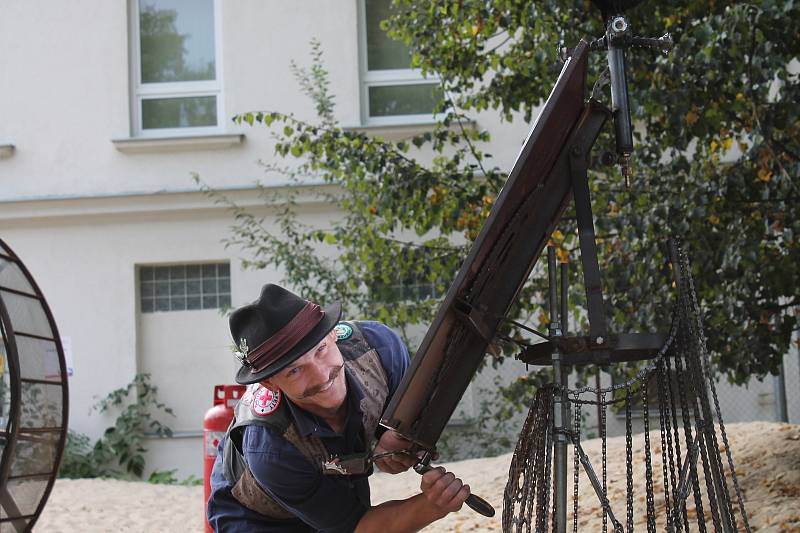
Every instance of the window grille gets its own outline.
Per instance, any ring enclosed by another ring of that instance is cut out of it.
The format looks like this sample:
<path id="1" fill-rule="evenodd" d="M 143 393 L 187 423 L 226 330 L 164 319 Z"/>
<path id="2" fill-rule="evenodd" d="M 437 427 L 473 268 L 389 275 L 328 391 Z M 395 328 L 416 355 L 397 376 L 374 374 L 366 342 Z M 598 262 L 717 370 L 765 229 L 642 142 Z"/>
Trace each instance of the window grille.
<path id="1" fill-rule="evenodd" d="M 230 290 L 230 267 L 228 262 L 222 263 L 187 264 L 164 266 L 141 266 L 139 270 L 140 292 L 140 308 L 142 313 L 212 309 L 229 307 L 231 303 Z"/>

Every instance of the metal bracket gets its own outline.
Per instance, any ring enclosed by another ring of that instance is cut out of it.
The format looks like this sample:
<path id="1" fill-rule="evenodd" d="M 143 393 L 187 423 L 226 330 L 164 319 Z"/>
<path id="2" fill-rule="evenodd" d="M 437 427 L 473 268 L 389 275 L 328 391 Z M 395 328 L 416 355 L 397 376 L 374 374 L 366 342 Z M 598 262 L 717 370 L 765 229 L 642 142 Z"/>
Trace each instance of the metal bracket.
<path id="1" fill-rule="evenodd" d="M 461 299 L 456 299 L 453 305 L 457 315 L 463 322 L 469 326 L 481 337 L 490 343 L 494 338 L 493 329 L 487 325 L 483 314 L 467 302 Z"/>
<path id="2" fill-rule="evenodd" d="M 608 338 L 608 331 L 604 311 L 602 287 L 597 252 L 596 237 L 593 224 L 592 211 L 588 183 L 588 165 L 589 153 L 576 142 L 570 149 L 570 156 L 569 160 L 574 202 L 576 213 L 581 253 L 581 262 L 583 266 L 584 284 L 586 289 L 589 324 L 589 336 L 597 347 L 603 346 Z"/>

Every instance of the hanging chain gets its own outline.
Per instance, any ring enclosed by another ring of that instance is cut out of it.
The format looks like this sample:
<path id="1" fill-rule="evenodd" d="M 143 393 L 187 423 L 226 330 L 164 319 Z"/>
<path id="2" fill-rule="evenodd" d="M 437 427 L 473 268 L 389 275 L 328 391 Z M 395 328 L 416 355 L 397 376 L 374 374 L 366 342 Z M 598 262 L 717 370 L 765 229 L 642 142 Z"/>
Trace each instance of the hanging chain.
<path id="1" fill-rule="evenodd" d="M 548 513 L 548 504 L 550 495 L 551 479 L 552 464 L 553 438 L 553 421 L 551 417 L 548 425 L 546 433 L 545 462 L 545 472 L 541 492 L 544 494 L 543 503 L 539 508 L 539 512 L 542 518 L 541 525 L 541 529 L 537 530 L 537 533 L 543 533 L 547 532 L 549 514 Z M 552 394 L 557 394 L 557 388 L 554 387 Z M 550 407 L 552 412 L 552 401 Z"/>
<path id="2" fill-rule="evenodd" d="M 715 480 L 717 476 L 713 454 L 718 455 L 719 451 L 710 438 L 714 435 L 712 418 L 707 404 L 706 379 L 700 360 L 697 325 L 692 316 L 692 308 L 688 294 L 687 278 L 691 276 L 679 251 L 678 262 L 682 273 L 678 290 L 678 298 L 680 310 L 682 315 L 684 338 L 683 352 L 692 392 L 691 404 L 695 420 L 698 424 L 697 433 L 697 438 L 704 475 L 706 492 L 713 525 L 716 532 L 721 530 L 720 511 L 725 502 L 718 500 L 724 496 L 716 493 Z M 705 517 L 701 513 L 698 505 L 698 521 L 705 521 Z"/>
<path id="3" fill-rule="evenodd" d="M 649 405 L 648 391 L 649 383 L 649 379 L 642 384 L 641 394 L 643 405 L 644 440 L 645 444 L 644 450 L 646 470 L 645 469 L 646 489 L 646 503 L 647 529 L 648 533 L 655 533 L 656 529 L 655 524 L 655 514 L 653 488 L 653 481 L 652 460 L 650 444 Z"/>
<path id="4" fill-rule="evenodd" d="M 581 439 L 581 404 L 574 404 L 573 446 L 573 533 L 578 533 L 579 490 L 579 470 L 580 466 L 579 461 L 578 447 Z"/>
<path id="5" fill-rule="evenodd" d="M 692 429 L 690 419 L 692 412 L 698 418 L 696 409 L 697 397 L 694 389 L 688 357 L 690 353 L 690 334 L 689 322 L 682 297 L 686 294 L 685 289 L 685 277 L 686 273 L 679 261 L 679 265 L 672 265 L 682 271 L 677 289 L 678 293 L 678 301 L 679 319 L 681 326 L 678 341 L 678 351 L 675 357 L 675 363 L 678 376 L 679 394 L 684 430 L 685 441 L 687 448 L 686 461 L 690 461 L 692 450 L 688 448 L 695 445 L 702 446 L 702 440 L 698 435 L 697 444 L 693 444 L 695 440 L 692 435 Z M 706 533 L 705 516 L 699 482 L 696 461 L 689 465 L 699 533 Z M 688 524 L 688 511 L 684 504 L 683 509 L 684 516 Z M 692 388 L 688 388 L 685 379 L 688 374 L 689 384 Z M 690 411 L 687 399 L 692 403 L 692 410 Z M 686 359 L 685 369 L 683 363 Z M 701 431 L 699 424 L 697 430 Z"/>
<path id="6" fill-rule="evenodd" d="M 585 468 L 602 508 L 602 532 L 608 533 L 608 522 L 612 520 L 614 533 L 634 533 L 634 505 L 632 419 L 633 398 L 641 398 L 644 430 L 645 488 L 647 533 L 656 533 L 654 481 L 650 428 L 650 402 L 655 390 L 658 397 L 661 467 L 664 488 L 665 526 L 666 533 L 689 533 L 688 498 L 693 495 L 698 533 L 707 533 L 706 512 L 710 512 L 715 531 L 738 531 L 733 503 L 724 477 L 729 467 L 746 533 L 750 531 L 726 433 L 722 420 L 694 286 L 685 253 L 679 248 L 672 267 L 679 269 L 677 298 L 669 336 L 651 364 L 641 368 L 632 379 L 606 387 L 585 387 L 566 391 L 572 408 L 572 429 L 568 431 L 573 443 L 573 533 L 578 532 L 581 465 Z M 562 393 L 556 385 L 550 383 L 538 391 L 513 457 L 504 502 L 503 531 L 509 533 L 544 533 L 558 525 L 549 519 L 556 501 L 551 502 L 554 435 L 552 406 L 554 395 Z M 608 498 L 608 407 L 625 401 L 626 528 L 614 517 Z M 580 447 L 582 404 L 598 405 L 598 427 L 601 441 L 602 483 L 598 478 L 587 457 Z M 714 429 L 715 417 L 719 424 L 727 459 L 725 467 Z M 596 394 L 597 400 L 581 398 L 584 393 Z M 652 389 L 648 386 L 653 378 L 657 380 Z M 713 401 L 713 409 L 709 404 L 709 390 Z M 624 388 L 624 396 L 614 393 Z"/>
<path id="7" fill-rule="evenodd" d="M 632 396 L 630 387 L 626 388 L 625 415 L 625 419 L 626 429 L 625 433 L 626 447 L 626 489 L 627 533 L 632 533 L 634 516 L 633 501 L 632 443 L 632 434 L 631 399 Z"/>
<path id="8" fill-rule="evenodd" d="M 552 444 L 551 437 L 553 385 L 546 385 L 538 390 L 533 399 L 531 407 L 523 426 L 521 436 L 517 443 L 509 469 L 508 481 L 504 493 L 504 504 L 502 521 L 504 532 L 530 533 L 533 526 L 538 533 L 544 533 L 544 517 L 547 513 L 546 497 L 550 490 L 547 472 L 544 464 L 548 459 L 547 448 Z M 534 510 L 538 515 L 532 517 Z"/>
<path id="9" fill-rule="evenodd" d="M 665 369 L 665 361 L 659 361 L 657 375 L 659 410 L 660 441 L 661 445 L 662 468 L 665 508 L 667 511 L 666 516 L 665 531 L 668 533 L 673 529 L 670 500 L 670 469 L 675 467 L 672 461 L 672 445 L 669 424 L 669 407 L 666 400 L 667 396 L 665 387 L 669 386 Z M 669 467 L 667 457 L 669 454 Z"/>
<path id="10" fill-rule="evenodd" d="M 708 372 L 708 379 L 714 404 L 716 418 L 719 425 L 727 460 L 745 529 L 749 533 L 751 533 L 748 517 L 744 507 L 744 501 L 733 461 L 732 455 L 721 413 L 719 401 L 713 377 L 710 371 L 710 359 L 706 343 L 706 339 L 700 313 L 700 308 L 694 283 L 690 268 L 690 261 L 679 241 L 677 245 L 682 269 L 686 273 L 690 302 L 695 315 L 702 362 Z M 731 512 L 734 528 L 738 530 L 735 519 L 735 513 Z M 726 495 L 730 498 L 725 485 Z"/>
<path id="11" fill-rule="evenodd" d="M 608 499 L 607 490 L 607 437 L 606 432 L 607 414 L 606 397 L 605 393 L 601 393 L 599 398 L 601 418 L 600 423 L 600 436 L 602 444 L 602 486 L 603 508 L 607 503 Z M 602 533 L 607 533 L 607 515 L 605 510 L 602 515 Z"/>
<path id="12" fill-rule="evenodd" d="M 676 364 L 676 368 L 673 374 L 671 362 L 672 358 L 670 357 L 665 358 L 666 367 L 668 375 L 674 376 L 674 382 L 677 389 L 672 386 L 673 380 L 670 380 L 669 397 L 672 419 L 672 430 L 674 434 L 675 444 L 675 464 L 678 473 L 683 470 L 680 441 L 680 435 L 675 398 L 675 393 L 680 394 L 683 389 L 681 375 L 677 368 L 679 356 L 676 345 L 671 355 L 675 358 Z M 677 532 L 681 532 L 681 525 L 689 533 L 688 517 L 684 500 L 679 501 L 677 477 L 673 469 L 671 476 L 673 488 L 673 500 L 676 507 L 680 507 L 681 511 L 680 516 L 676 517 L 676 522 L 678 526 Z M 690 452 L 687 446 L 687 452 Z"/>

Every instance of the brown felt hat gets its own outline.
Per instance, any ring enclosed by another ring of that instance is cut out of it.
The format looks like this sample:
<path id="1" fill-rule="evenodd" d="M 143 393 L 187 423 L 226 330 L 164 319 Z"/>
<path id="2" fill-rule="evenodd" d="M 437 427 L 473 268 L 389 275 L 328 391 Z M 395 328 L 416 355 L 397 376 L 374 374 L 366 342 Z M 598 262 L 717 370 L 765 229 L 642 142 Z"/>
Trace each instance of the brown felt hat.
<path id="1" fill-rule="evenodd" d="M 236 354 L 241 364 L 235 379 L 238 384 L 251 384 L 267 379 L 316 346 L 339 321 L 341 316 L 341 306 L 338 302 L 324 308 L 300 297 L 277 285 L 265 284 L 257 301 L 239 308 L 232 313 L 229 321 L 231 334 L 238 350 Z"/>

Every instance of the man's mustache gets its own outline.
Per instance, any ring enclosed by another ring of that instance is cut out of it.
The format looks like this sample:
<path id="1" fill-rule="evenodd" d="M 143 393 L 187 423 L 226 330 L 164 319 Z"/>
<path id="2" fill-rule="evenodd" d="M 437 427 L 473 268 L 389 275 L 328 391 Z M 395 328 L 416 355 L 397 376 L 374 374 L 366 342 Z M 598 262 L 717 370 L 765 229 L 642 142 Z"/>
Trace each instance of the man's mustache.
<path id="1" fill-rule="evenodd" d="M 310 388 L 305 391 L 302 396 L 303 399 L 311 397 L 317 394 L 330 385 L 338 376 L 342 370 L 345 364 L 343 364 L 332 369 L 329 375 L 329 379 L 324 383 Z"/>

